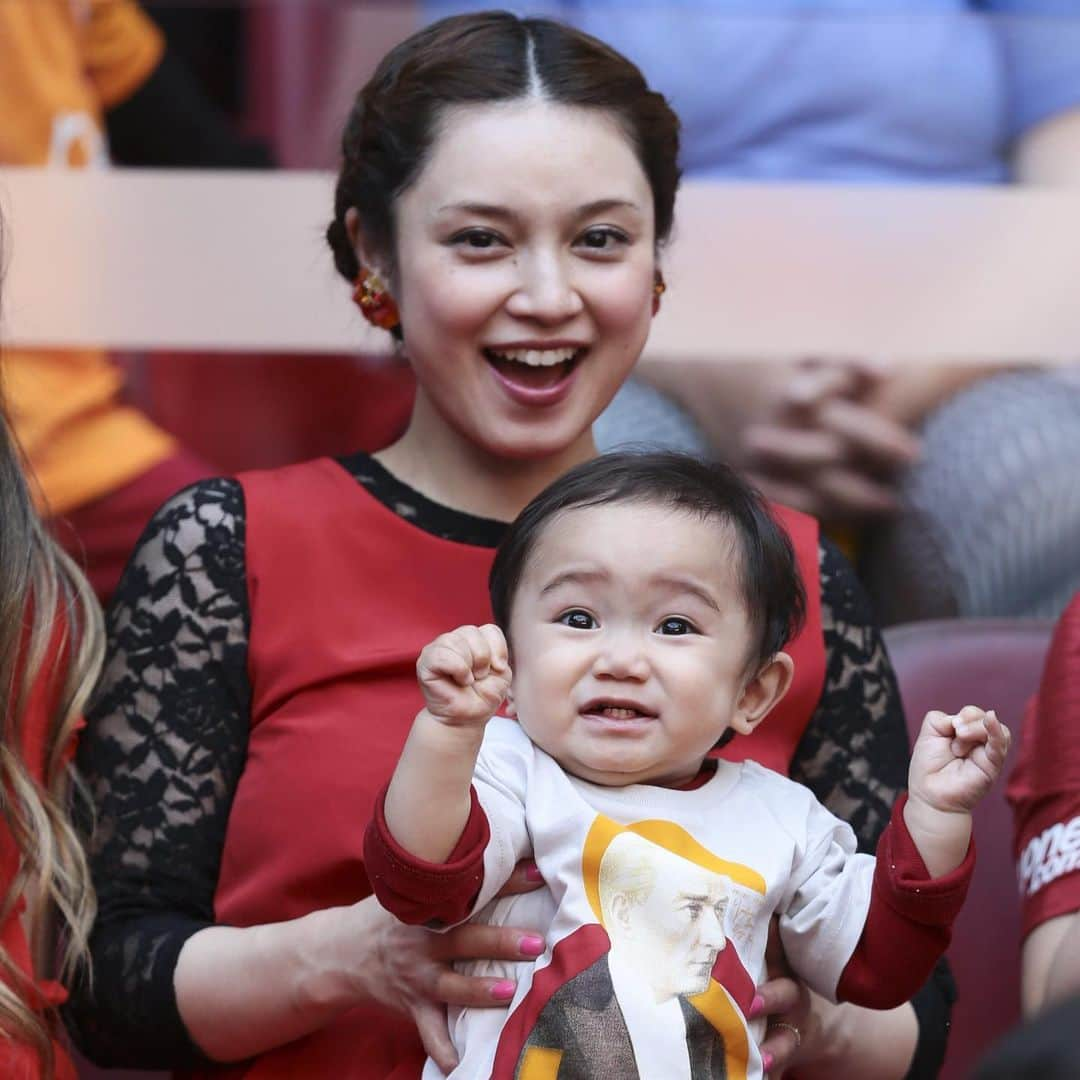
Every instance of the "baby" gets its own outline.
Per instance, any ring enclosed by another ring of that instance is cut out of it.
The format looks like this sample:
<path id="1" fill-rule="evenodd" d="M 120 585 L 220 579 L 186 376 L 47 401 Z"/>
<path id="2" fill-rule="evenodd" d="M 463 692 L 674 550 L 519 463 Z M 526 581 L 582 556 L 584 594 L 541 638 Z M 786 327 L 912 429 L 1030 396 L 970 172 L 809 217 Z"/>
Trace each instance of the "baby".
<path id="1" fill-rule="evenodd" d="M 973 869 L 970 811 L 1001 771 L 1010 735 L 993 714 L 968 706 L 958 716 L 928 713 L 913 751 L 907 796 L 898 802 L 875 858 L 857 853 L 853 830 L 818 804 L 808 789 L 751 761 L 734 764 L 709 756 L 719 741 L 754 731 L 792 683 L 793 662 L 783 648 L 801 620 L 806 599 L 789 539 L 754 492 L 726 467 L 671 454 L 604 455 L 570 472 L 538 496 L 509 527 L 489 579 L 497 626 L 461 627 L 427 645 L 416 665 L 424 701 L 364 844 L 368 870 L 379 901 L 405 921 L 440 927 L 471 917 L 504 923 L 513 904 L 547 905 L 548 951 L 521 972 L 510 1010 L 456 1010 L 450 1030 L 461 1059 L 454 1077 L 688 1079 L 761 1077 L 760 1022 L 746 1020 L 755 986 L 764 980 L 769 919 L 776 914 L 787 961 L 805 983 L 828 998 L 887 1009 L 909 999 L 943 952 Z M 492 901 L 520 859 L 532 855 L 548 887 L 539 894 Z M 430 1060 L 424 1077 L 444 1075 Z"/>

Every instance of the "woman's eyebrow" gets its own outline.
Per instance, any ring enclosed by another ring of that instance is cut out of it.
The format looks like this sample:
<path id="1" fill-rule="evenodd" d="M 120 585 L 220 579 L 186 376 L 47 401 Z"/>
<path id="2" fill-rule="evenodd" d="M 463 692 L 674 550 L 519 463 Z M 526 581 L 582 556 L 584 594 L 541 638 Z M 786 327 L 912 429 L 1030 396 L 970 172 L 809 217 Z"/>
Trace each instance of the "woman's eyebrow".
<path id="1" fill-rule="evenodd" d="M 503 220 L 516 221 L 522 216 L 507 206 L 477 201 L 462 201 L 443 205 L 437 209 L 439 214 L 455 212 Z M 577 219 L 615 210 L 628 210 L 639 215 L 642 211 L 638 203 L 630 199 L 611 197 L 591 201 L 577 207 L 574 214 Z"/>
<path id="2" fill-rule="evenodd" d="M 507 207 L 488 203 L 467 201 L 442 205 L 436 212 L 440 214 L 447 212 L 457 212 L 506 220 L 517 220 L 517 215 Z"/>

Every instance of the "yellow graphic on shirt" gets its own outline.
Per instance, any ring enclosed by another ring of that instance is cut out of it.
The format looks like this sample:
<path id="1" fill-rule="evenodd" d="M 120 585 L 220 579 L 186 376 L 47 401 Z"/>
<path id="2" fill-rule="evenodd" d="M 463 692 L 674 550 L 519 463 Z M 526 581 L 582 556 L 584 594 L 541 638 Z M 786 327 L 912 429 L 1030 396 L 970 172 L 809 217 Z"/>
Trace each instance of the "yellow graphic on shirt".
<path id="1" fill-rule="evenodd" d="M 560 1066 L 563 1056 L 563 1052 L 557 1049 L 534 1047 L 528 1047 L 524 1052 L 521 1063 L 516 1074 L 516 1080 L 557 1080 Z"/>

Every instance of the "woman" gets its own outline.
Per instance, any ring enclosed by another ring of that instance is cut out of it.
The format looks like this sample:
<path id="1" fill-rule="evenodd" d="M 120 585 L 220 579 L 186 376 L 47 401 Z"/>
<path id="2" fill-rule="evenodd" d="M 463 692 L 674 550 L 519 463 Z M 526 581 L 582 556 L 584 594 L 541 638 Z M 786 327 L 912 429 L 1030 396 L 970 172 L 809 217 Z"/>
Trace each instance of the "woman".
<path id="1" fill-rule="evenodd" d="M 407 434 L 381 453 L 202 483 L 171 499 L 152 522 L 126 573 L 110 616 L 111 652 L 81 756 L 100 816 L 93 856 L 102 909 L 92 941 L 97 995 L 84 988 L 68 1013 L 81 1043 L 97 1058 L 116 1064 L 180 1067 L 202 1076 L 417 1076 L 424 1044 L 444 1068 L 453 1063 L 442 1005 L 496 1005 L 513 994 L 503 981 L 463 978 L 447 968 L 454 958 L 530 959 L 544 948 L 540 937 L 523 929 L 466 927 L 437 940 L 394 924 L 372 901 L 358 845 L 375 793 L 388 776 L 418 704 L 413 669 L 421 645 L 449 625 L 488 620 L 484 583 L 503 524 L 556 475 L 596 453 L 590 426 L 634 366 L 664 289 L 656 258 L 671 228 L 677 182 L 678 121 L 631 64 L 599 42 L 554 23 L 491 14 L 445 20 L 393 49 L 359 96 L 345 131 L 330 244 L 366 315 L 395 334 L 416 372 L 419 389 Z M 854 824 L 863 844 L 872 847 L 906 774 L 906 739 L 893 675 L 850 570 L 801 518 L 803 571 L 814 598 L 799 691 L 774 741 L 749 744 L 744 751 L 787 768 Z M 947 979 L 926 989 L 920 1025 L 911 1006 L 880 1015 L 811 1001 L 791 980 L 777 979 L 763 987 L 755 1009 L 780 1021 L 763 1047 L 782 1067 L 794 1054 L 830 1073 L 837 1049 L 857 1076 L 903 1076 L 910 1062 L 940 1059 L 948 1007 Z"/>
<path id="2" fill-rule="evenodd" d="M 97 674 L 104 645 L 97 606 L 82 575 L 50 539 L 36 516 L 22 471 L 22 463 L 4 417 L 0 413 L 0 716 L 4 725 L 0 753 L 0 946 L 0 1074 L 10 1078 L 75 1077 L 73 1066 L 56 1037 L 55 1007 L 67 997 L 61 984 L 41 977 L 57 959 L 54 914 L 58 915 L 61 932 L 58 966 L 65 980 L 85 957 L 94 904 L 85 857 L 67 816 L 71 754 L 83 707 Z"/>

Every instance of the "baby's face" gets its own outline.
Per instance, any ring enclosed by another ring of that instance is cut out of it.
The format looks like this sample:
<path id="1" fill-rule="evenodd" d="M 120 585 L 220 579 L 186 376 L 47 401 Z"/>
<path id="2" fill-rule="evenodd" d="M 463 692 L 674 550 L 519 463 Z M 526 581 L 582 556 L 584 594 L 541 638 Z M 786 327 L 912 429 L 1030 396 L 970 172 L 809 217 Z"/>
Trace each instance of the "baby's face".
<path id="1" fill-rule="evenodd" d="M 510 631 L 513 671 L 512 710 L 532 740 L 575 775 L 609 787 L 641 782 L 673 784 L 696 775 L 707 752 L 730 725 L 741 729 L 740 699 L 747 679 L 752 629 L 737 586 L 735 540 L 728 526 L 664 506 L 626 503 L 570 510 L 549 523 L 531 554 L 513 603 Z"/>

